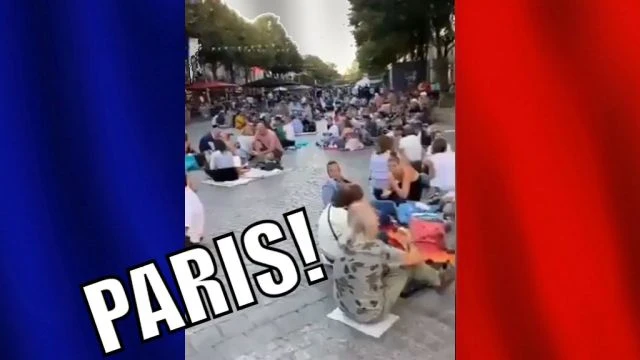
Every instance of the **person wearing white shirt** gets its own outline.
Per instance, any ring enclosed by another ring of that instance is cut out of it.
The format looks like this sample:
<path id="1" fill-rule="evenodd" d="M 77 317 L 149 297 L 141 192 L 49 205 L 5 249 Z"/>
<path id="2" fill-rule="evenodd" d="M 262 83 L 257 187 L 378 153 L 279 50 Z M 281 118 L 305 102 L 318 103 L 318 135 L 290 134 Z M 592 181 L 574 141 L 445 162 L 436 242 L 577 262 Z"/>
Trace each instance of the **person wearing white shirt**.
<path id="1" fill-rule="evenodd" d="M 318 221 L 318 244 L 321 253 L 328 262 L 332 264 L 335 259 L 341 256 L 344 253 L 338 243 L 338 239 L 347 234 L 349 230 L 347 208 L 354 202 L 361 200 L 364 196 L 362 189 L 358 185 L 352 184 L 347 184 L 339 188 L 331 203 L 322 211 Z"/>
<path id="2" fill-rule="evenodd" d="M 204 208 L 202 203 L 197 195 L 194 191 L 185 173 L 185 246 L 196 244 L 201 242 L 204 234 Z"/>
<path id="3" fill-rule="evenodd" d="M 455 191 L 455 152 L 451 151 L 446 151 L 448 144 L 444 138 L 436 138 L 432 145 L 433 155 L 428 156 L 423 165 L 428 168 L 430 186 L 436 188 L 445 193 Z"/>
<path id="4" fill-rule="evenodd" d="M 296 138 L 295 131 L 292 120 L 289 118 L 285 118 L 285 123 L 283 126 L 283 132 L 284 130 L 286 140 L 290 141 L 295 142 Z"/>
<path id="5" fill-rule="evenodd" d="M 336 123 L 335 121 L 332 121 L 327 131 L 333 139 L 334 138 L 339 138 L 340 136 L 340 132 L 339 127 Z"/>
<path id="6" fill-rule="evenodd" d="M 421 164 L 423 156 L 423 150 L 421 142 L 419 137 L 415 133 L 414 128 L 408 125 L 404 127 L 403 132 L 404 136 L 399 140 L 399 148 L 403 153 L 405 157 L 409 160 L 417 171 L 421 172 Z"/>
<path id="7" fill-rule="evenodd" d="M 443 138 L 443 135 L 441 131 L 435 130 L 431 133 L 434 142 L 436 138 Z M 426 151 L 426 155 L 432 155 L 434 154 L 433 149 L 433 144 L 432 144 L 427 147 Z M 450 144 L 447 143 L 446 152 L 451 152 L 453 151 Z"/>

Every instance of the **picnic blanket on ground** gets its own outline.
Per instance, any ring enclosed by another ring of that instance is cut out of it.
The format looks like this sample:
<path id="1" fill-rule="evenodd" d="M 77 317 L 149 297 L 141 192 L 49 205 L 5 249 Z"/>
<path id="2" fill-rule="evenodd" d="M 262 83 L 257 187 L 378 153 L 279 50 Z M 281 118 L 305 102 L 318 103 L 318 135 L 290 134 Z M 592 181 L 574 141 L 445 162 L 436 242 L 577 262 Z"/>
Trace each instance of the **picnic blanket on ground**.
<path id="1" fill-rule="evenodd" d="M 257 180 L 253 178 L 247 178 L 243 177 L 233 181 L 219 182 L 214 181 L 211 179 L 203 180 L 202 183 L 208 185 L 216 186 L 221 187 L 234 187 L 239 185 L 243 185 L 247 184 L 252 181 Z"/>
<path id="2" fill-rule="evenodd" d="M 267 171 L 255 168 L 253 168 L 243 175 L 243 178 L 254 179 L 260 179 L 275 176 L 291 171 L 291 170 L 292 169 L 288 168 L 282 170 L 278 169 Z"/>
<path id="3" fill-rule="evenodd" d="M 436 264 L 447 264 L 455 265 L 455 252 L 447 250 L 444 239 L 445 233 L 444 223 L 426 221 L 421 219 L 415 218 L 411 220 L 409 227 L 409 232 L 413 238 L 415 245 L 423 255 L 425 261 L 432 262 Z M 396 226 L 387 226 L 380 230 L 387 236 L 389 244 L 400 249 L 404 249 L 404 240 L 407 235 Z"/>
<path id="4" fill-rule="evenodd" d="M 352 320 L 338 308 L 337 308 L 327 315 L 328 318 L 338 321 L 374 338 L 380 338 L 399 318 L 399 316 L 390 313 L 382 320 L 378 322 L 370 324 L 363 324 Z"/>
<path id="5" fill-rule="evenodd" d="M 288 172 L 292 170 L 288 168 L 283 170 L 278 169 L 267 171 L 255 168 L 252 168 L 240 178 L 234 181 L 218 182 L 209 179 L 202 181 L 203 184 L 221 187 L 234 187 L 240 185 L 244 185 L 255 180 L 276 176 Z"/>

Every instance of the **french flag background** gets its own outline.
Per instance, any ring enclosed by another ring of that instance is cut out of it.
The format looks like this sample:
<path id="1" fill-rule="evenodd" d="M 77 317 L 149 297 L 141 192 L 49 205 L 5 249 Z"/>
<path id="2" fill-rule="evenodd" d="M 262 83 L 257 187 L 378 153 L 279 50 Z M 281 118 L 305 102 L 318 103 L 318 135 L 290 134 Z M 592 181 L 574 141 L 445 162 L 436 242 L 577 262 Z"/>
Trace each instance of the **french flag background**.
<path id="1" fill-rule="evenodd" d="M 640 359 L 640 221 L 640 103 L 637 96 L 640 85 L 640 3 L 636 0 L 605 1 L 531 0 L 458 0 L 456 6 L 456 40 L 458 251 L 456 359 Z M 0 143 L 0 263 L 3 359 L 94 359 L 103 357 L 80 287 L 107 274 L 125 278 L 127 268 L 155 258 L 167 277 L 165 255 L 182 246 L 184 74 L 184 3 L 176 0 L 106 1 L 75 1 L 7 1 L 0 3 Z M 183 332 L 142 344 L 134 315 L 116 323 L 126 348 L 112 359 L 183 359 L 185 353 Z"/>

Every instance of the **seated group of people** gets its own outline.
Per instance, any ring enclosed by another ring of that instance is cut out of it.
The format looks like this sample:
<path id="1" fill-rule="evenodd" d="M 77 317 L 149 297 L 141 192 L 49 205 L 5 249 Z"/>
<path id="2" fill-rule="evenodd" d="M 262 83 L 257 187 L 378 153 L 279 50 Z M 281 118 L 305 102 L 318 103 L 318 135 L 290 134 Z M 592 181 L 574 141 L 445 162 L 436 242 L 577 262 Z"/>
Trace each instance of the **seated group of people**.
<path id="1" fill-rule="evenodd" d="M 425 263 L 423 255 L 413 244 L 411 237 L 407 236 L 402 250 L 387 244 L 384 237 L 380 233 L 380 218 L 370 202 L 366 200 L 361 187 L 347 180 L 342 176 L 339 165 L 334 162 L 330 162 L 327 169 L 331 178 L 323 192 L 323 201 L 331 194 L 331 198 L 320 216 L 318 226 L 318 240 L 322 255 L 333 265 L 334 297 L 340 309 L 350 318 L 361 323 L 373 323 L 383 320 L 406 288 L 417 283 L 443 290 L 454 281 L 455 272 L 452 267 L 437 269 Z"/>
<path id="2" fill-rule="evenodd" d="M 307 120 L 301 120 L 298 118 L 285 118 L 281 116 L 276 116 L 273 120 L 271 126 L 276 133 L 283 147 L 288 148 L 295 147 L 296 142 L 295 137 L 305 133 L 315 133 L 316 129 L 316 125 L 315 122 Z"/>
<path id="3" fill-rule="evenodd" d="M 234 181 L 248 171 L 249 161 L 253 162 L 253 166 L 266 170 L 281 169 L 280 161 L 284 153 L 284 149 L 275 132 L 266 127 L 265 123 L 261 122 L 256 125 L 255 129 L 247 127 L 238 137 L 237 141 L 232 138 L 231 134 L 223 134 L 216 124 L 212 125 L 212 130 L 201 138 L 199 142 L 198 153 L 191 147 L 187 134 L 185 132 L 185 154 L 193 154 L 199 164 L 210 178 L 217 182 Z"/>
<path id="4" fill-rule="evenodd" d="M 434 132 L 428 135 L 418 133 L 413 126 L 406 126 L 386 136 L 382 136 L 378 138 L 376 151 L 371 155 L 370 172 L 370 179 L 374 197 L 379 200 L 391 200 L 395 202 L 409 201 L 420 201 L 425 190 L 429 189 L 438 194 L 444 194 L 455 190 L 455 153 L 440 132 Z M 426 150 L 422 137 L 430 136 Z"/>
<path id="5" fill-rule="evenodd" d="M 373 144 L 373 140 L 372 137 L 362 123 L 342 115 L 339 115 L 327 122 L 327 130 L 322 134 L 322 138 L 318 141 L 318 145 L 325 148 L 340 149 L 351 151 L 363 149 L 365 146 L 369 146 Z"/>

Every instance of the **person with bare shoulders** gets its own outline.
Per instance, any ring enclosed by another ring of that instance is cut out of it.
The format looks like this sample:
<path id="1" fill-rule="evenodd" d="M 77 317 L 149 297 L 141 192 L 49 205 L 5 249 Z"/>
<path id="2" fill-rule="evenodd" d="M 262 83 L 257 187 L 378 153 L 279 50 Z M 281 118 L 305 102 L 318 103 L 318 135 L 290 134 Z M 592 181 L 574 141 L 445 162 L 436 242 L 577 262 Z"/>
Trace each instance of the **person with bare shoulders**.
<path id="1" fill-rule="evenodd" d="M 267 128 L 264 122 L 259 122 L 256 127 L 256 131 L 252 148 L 253 150 L 252 155 L 256 157 L 259 161 L 272 160 L 279 162 L 283 155 L 283 148 L 275 132 Z"/>
<path id="2" fill-rule="evenodd" d="M 388 165 L 389 171 L 389 188 L 381 194 L 381 198 L 393 201 L 397 203 L 401 203 L 407 201 L 420 201 L 422 196 L 423 188 L 423 184 L 420 175 L 410 163 L 406 157 L 397 153 L 393 152 L 389 155 Z"/>

